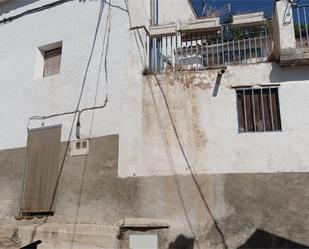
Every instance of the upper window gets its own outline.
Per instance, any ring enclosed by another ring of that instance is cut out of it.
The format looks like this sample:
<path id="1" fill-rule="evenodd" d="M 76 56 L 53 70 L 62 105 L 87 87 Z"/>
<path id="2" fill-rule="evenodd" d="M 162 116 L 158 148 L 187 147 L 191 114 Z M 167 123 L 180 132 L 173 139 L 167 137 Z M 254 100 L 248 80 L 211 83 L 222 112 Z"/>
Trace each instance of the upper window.
<path id="1" fill-rule="evenodd" d="M 237 100 L 238 122 L 239 124 L 239 132 L 258 132 L 277 131 L 281 131 L 281 124 L 279 102 L 278 91 L 278 87 L 272 87 L 268 88 L 252 89 L 254 88 L 239 89 L 236 90 Z"/>
<path id="2" fill-rule="evenodd" d="M 43 77 L 45 77 L 53 75 L 60 73 L 61 56 L 62 52 L 62 47 L 58 47 L 50 50 L 43 51 L 44 57 L 44 62 Z"/>

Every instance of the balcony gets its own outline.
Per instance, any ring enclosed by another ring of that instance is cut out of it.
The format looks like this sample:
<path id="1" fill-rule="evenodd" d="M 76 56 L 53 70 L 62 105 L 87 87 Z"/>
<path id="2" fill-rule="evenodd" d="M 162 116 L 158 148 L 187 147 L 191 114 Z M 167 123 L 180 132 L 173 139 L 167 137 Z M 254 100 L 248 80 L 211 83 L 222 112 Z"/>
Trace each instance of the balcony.
<path id="1" fill-rule="evenodd" d="M 149 67 L 152 72 L 161 72 L 191 70 L 199 70 L 215 68 L 236 64 L 243 64 L 258 63 L 267 61 L 272 52 L 272 27 L 270 22 L 266 21 L 263 16 L 249 14 L 234 16 L 234 23 L 219 25 L 219 18 L 213 18 L 205 19 L 178 24 L 172 24 L 164 26 L 150 27 L 149 54 Z"/>
<path id="2" fill-rule="evenodd" d="M 294 27 L 295 29 L 296 47 L 299 48 L 309 48 L 309 28 L 308 30 L 309 25 L 308 20 L 309 22 L 309 4 L 303 5 L 298 5 L 298 4 L 293 6 Z"/>

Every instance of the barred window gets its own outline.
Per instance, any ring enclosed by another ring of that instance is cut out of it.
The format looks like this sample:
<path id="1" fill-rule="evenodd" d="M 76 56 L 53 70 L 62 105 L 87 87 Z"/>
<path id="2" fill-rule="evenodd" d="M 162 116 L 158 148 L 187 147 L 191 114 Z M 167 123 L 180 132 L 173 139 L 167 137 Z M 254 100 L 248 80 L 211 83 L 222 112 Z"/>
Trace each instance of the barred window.
<path id="1" fill-rule="evenodd" d="M 281 124 L 279 102 L 278 91 L 278 87 L 272 87 L 268 88 L 252 89 L 254 88 L 239 89 L 236 90 L 237 100 L 238 122 L 239 124 L 239 132 L 258 132 L 277 131 L 281 131 Z"/>

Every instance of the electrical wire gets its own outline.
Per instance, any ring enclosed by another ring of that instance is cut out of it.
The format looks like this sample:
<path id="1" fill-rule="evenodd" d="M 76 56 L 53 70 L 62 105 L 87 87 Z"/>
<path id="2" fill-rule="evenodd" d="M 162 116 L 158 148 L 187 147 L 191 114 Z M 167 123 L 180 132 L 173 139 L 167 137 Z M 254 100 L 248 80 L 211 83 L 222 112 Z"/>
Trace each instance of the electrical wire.
<path id="1" fill-rule="evenodd" d="M 39 7 L 28 10 L 16 15 L 5 18 L 4 17 L 1 21 L 0 19 L 0 24 L 4 24 L 10 22 L 11 22 L 26 15 L 32 14 L 38 12 L 54 7 L 73 0 L 60 0 L 53 2 Z"/>
<path id="2" fill-rule="evenodd" d="M 103 12 L 105 6 L 106 0 L 100 0 L 100 6 L 97 23 L 95 30 L 95 33 L 88 61 L 86 67 L 79 96 L 75 110 L 61 113 L 54 114 L 46 116 L 33 116 L 29 118 L 28 123 L 27 129 L 29 130 L 29 124 L 31 120 L 43 120 L 61 116 L 68 115 L 74 115 L 72 122 L 65 149 L 58 176 L 57 177 L 55 188 L 53 192 L 50 208 L 48 209 L 52 209 L 56 194 L 59 184 L 60 177 L 61 177 L 64 165 L 69 148 L 70 143 L 75 122 L 77 116 L 77 123 L 80 122 L 80 117 L 82 113 L 86 111 L 100 109 L 106 107 L 108 100 L 108 91 L 106 91 L 106 97 L 103 105 L 90 107 L 79 110 L 80 105 L 83 94 L 85 87 L 86 82 L 91 61 L 93 56 L 94 48 L 96 44 L 98 32 L 101 23 Z M 105 64 L 106 72 L 107 70 L 107 61 Z M 109 34 L 110 32 L 110 26 L 109 28 Z M 71 1 L 69 0 L 63 0 L 66 1 Z M 108 79 L 107 77 L 106 75 L 106 79 Z"/>
<path id="3" fill-rule="evenodd" d="M 92 60 L 93 55 L 95 46 L 97 41 L 97 37 L 102 18 L 104 8 L 105 4 L 105 1 L 101 0 L 100 5 L 97 22 L 95 30 L 94 36 L 90 53 L 87 63 L 84 75 L 80 92 L 76 106 L 76 109 L 73 111 L 50 115 L 48 116 L 35 116 L 31 118 L 34 119 L 44 119 L 61 116 L 65 115 L 74 114 L 66 145 L 65 147 L 63 159 L 62 159 L 59 172 L 56 181 L 52 196 L 50 205 L 49 210 L 52 210 L 56 195 L 59 184 L 60 179 L 67 156 L 74 126 L 76 119 L 78 113 L 80 112 L 79 109 L 84 91 L 88 74 L 90 63 Z M 32 234 L 32 239 L 34 239 L 34 236 L 36 232 L 35 228 Z M 88 109 L 97 109 L 96 107 L 93 107 L 89 108 L 84 108 L 85 110 Z M 107 103 L 106 101 L 103 106 L 105 107 Z M 67 0 L 63 0 L 60 2 L 65 1 L 69 1 Z M 45 223 L 47 222 L 47 218 L 44 222 Z"/>
<path id="4" fill-rule="evenodd" d="M 107 32 L 107 30 L 110 30 L 111 8 L 112 7 L 111 0 L 109 0 L 108 6 L 109 5 L 106 24 L 105 26 L 105 30 L 104 34 L 102 47 L 101 51 L 100 62 L 98 73 L 98 76 L 96 84 L 96 89 L 94 99 L 94 106 L 96 106 L 98 92 L 100 81 L 101 72 L 102 68 L 104 51 L 106 36 L 107 34 L 107 41 L 109 41 L 110 37 L 110 32 Z M 82 202 L 82 198 L 83 190 L 85 182 L 85 178 L 88 161 L 88 155 L 86 155 L 83 167 L 83 171 L 81 177 L 81 182 L 78 201 L 77 204 L 77 208 L 75 218 L 73 233 L 73 237 L 71 243 L 71 249 L 75 248 L 74 247 L 75 238 L 76 234 L 76 226 L 77 226 L 80 209 L 80 206 Z M 91 138 L 93 126 L 95 109 L 103 108 L 106 106 L 108 99 L 108 81 L 106 76 L 106 91 L 104 104 L 101 106 L 89 108 L 85 108 L 80 111 L 78 115 L 78 119 L 77 124 L 80 124 L 80 118 L 81 114 L 85 111 L 93 110 L 91 118 L 90 125 L 89 133 L 88 137 Z M 107 50 L 105 50 L 105 60 L 107 56 Z"/>
<path id="5" fill-rule="evenodd" d="M 68 152 L 74 125 L 80 105 L 85 87 L 89 69 L 91 60 L 92 60 L 94 50 L 97 40 L 98 31 L 100 26 L 104 8 L 105 6 L 105 1 L 101 0 L 100 2 L 100 6 L 97 23 L 94 36 L 93 42 L 90 53 L 85 72 L 83 80 L 82 85 L 77 103 L 75 113 L 72 122 L 66 145 L 64 154 L 57 179 L 50 207 L 50 211 L 52 207 L 54 202 L 57 190 L 59 185 L 59 181 L 62 174 L 63 169 L 66 158 Z"/>
<path id="6" fill-rule="evenodd" d="M 108 46 L 110 38 L 110 34 L 111 28 L 110 30 L 111 22 L 111 7 L 113 7 L 112 3 L 111 5 L 111 0 L 109 0 L 109 5 L 107 17 L 107 21 L 106 22 L 104 36 L 103 41 L 100 58 L 100 62 L 99 67 L 95 93 L 94 102 L 94 106 L 96 106 L 97 100 L 98 90 L 101 77 L 102 66 L 103 62 L 103 57 L 105 57 L 104 61 L 105 61 L 104 65 L 105 71 L 105 88 L 106 93 L 105 98 L 105 102 L 107 105 L 108 98 L 109 86 L 108 81 L 107 64 L 108 50 Z M 92 133 L 94 118 L 94 110 L 93 110 L 91 119 L 90 124 L 90 128 L 88 137 L 92 137 Z M 81 111 L 79 114 L 78 118 L 78 122 L 79 122 L 82 112 L 88 110 L 87 107 L 86 109 Z M 106 35 L 107 37 L 107 44 L 105 48 L 106 39 Z M 102 108 L 106 107 L 104 105 L 100 107 Z M 105 49 L 105 55 L 104 52 L 104 47 Z"/>
<path id="7" fill-rule="evenodd" d="M 201 198 L 207 211 L 209 214 L 213 222 L 214 226 L 221 238 L 224 249 L 228 249 L 228 245 L 227 245 L 223 231 L 220 228 L 217 221 L 212 212 L 204 195 L 202 191 L 201 187 L 195 174 L 193 170 L 190 162 L 187 156 L 186 152 L 182 143 L 180 139 L 180 136 L 175 123 L 167 98 L 160 82 L 156 74 L 154 74 L 154 77 L 159 87 L 161 93 L 163 97 L 165 105 L 167 109 L 169 118 L 171 122 L 173 130 L 180 148 L 180 149 L 185 161 L 188 168 L 191 176 Z"/>

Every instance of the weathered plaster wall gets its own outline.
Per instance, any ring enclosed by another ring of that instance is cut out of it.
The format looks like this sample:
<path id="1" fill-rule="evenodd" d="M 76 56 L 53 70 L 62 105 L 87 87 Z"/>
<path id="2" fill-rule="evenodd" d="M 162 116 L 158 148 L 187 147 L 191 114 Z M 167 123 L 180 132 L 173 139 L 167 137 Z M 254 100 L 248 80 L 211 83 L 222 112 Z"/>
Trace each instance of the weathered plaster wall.
<path id="1" fill-rule="evenodd" d="M 167 24 L 172 23 L 176 21 L 182 20 L 182 21 L 191 19 L 192 20 L 196 19 L 195 18 L 195 14 L 193 9 L 190 5 L 188 0 L 159 0 L 158 3 L 159 13 L 159 17 L 158 24 Z"/>
<path id="2" fill-rule="evenodd" d="M 199 174 L 197 178 L 202 195 L 190 175 L 184 176 L 164 176 L 117 178 L 117 171 L 119 151 L 119 135 L 112 135 L 93 139 L 90 141 L 91 153 L 86 157 L 67 157 L 56 198 L 55 207 L 55 216 L 47 219 L 39 219 L 16 221 L 13 217 L 18 214 L 25 158 L 25 148 L 0 151 L 0 211 L 0 248 L 11 248 L 8 246 L 25 245 L 33 238 L 42 240 L 41 249 L 58 248 L 62 249 L 73 248 L 104 248 L 109 249 L 126 244 L 126 236 L 123 242 L 116 239 L 118 227 L 114 225 L 124 218 L 149 218 L 165 220 L 171 225 L 168 229 L 147 231 L 129 231 L 128 233 L 160 233 L 160 249 L 173 249 L 172 245 L 182 242 L 190 246 L 193 240 L 198 248 L 222 248 L 222 239 L 215 228 L 206 205 L 207 204 L 223 233 L 229 248 L 237 248 L 246 242 L 256 229 L 261 229 L 295 242 L 309 245 L 307 225 L 309 221 L 309 213 L 307 208 L 309 204 L 308 179 L 308 173 L 254 174 L 227 174 L 213 175 Z"/>
<path id="3" fill-rule="evenodd" d="M 219 86 L 215 84 L 218 70 L 214 70 L 195 72 L 179 72 L 156 75 L 166 96 L 175 125 L 180 137 L 180 141 L 194 171 L 200 173 L 247 173 L 270 172 L 308 172 L 308 152 L 309 140 L 306 134 L 309 120 L 307 120 L 309 103 L 307 97 L 309 89 L 309 73 L 306 67 L 281 68 L 275 64 L 267 63 L 262 64 L 233 66 L 227 68 Z M 143 167 L 119 168 L 121 176 L 133 175 L 137 176 L 171 174 L 175 172 L 181 174 L 188 174 L 190 170 L 185 160 L 171 122 L 167 107 L 157 82 L 153 76 L 147 76 L 144 80 L 143 129 L 141 160 Z M 234 86 L 262 85 L 280 84 L 279 89 L 279 96 L 282 128 L 282 132 L 250 133 L 239 133 L 236 103 L 236 94 Z M 173 167 L 165 167 L 171 163 Z"/>
<path id="4" fill-rule="evenodd" d="M 43 116 L 75 110 L 84 78 L 85 86 L 80 108 L 102 105 L 105 99 L 105 95 L 108 88 L 108 103 L 106 108 L 83 113 L 81 120 L 81 138 L 99 136 L 117 133 L 121 135 L 120 148 L 119 168 L 141 167 L 139 160 L 141 128 L 143 81 L 141 72 L 147 62 L 145 42 L 146 37 L 143 29 L 130 31 L 130 27 L 149 24 L 149 1 L 129 1 L 113 0 L 111 7 L 111 19 L 110 38 L 108 44 L 108 1 L 95 1 L 71 1 L 46 10 L 28 15 L 0 26 L 1 43 L 0 80 L 1 87 L 0 98 L 5 107 L 1 111 L 0 121 L 3 126 L 1 132 L 0 149 L 7 149 L 25 146 L 27 138 L 27 125 L 32 128 L 41 126 L 43 122 L 47 125 L 62 124 L 62 141 L 67 140 L 73 119 L 73 115 L 67 115 L 42 121 L 28 120 L 32 116 L 38 115 Z M 39 47 L 62 40 L 63 47 L 60 74 L 45 78 L 38 77 L 38 69 L 40 65 L 38 61 Z M 29 1 L 22 2 L 16 1 L 2 5 L 1 19 L 16 15 L 28 9 L 39 7 L 52 1 Z M 172 5 L 189 11 L 174 11 L 180 15 L 171 17 L 175 23 L 179 18 L 188 19 L 191 10 L 186 0 L 180 3 L 176 2 L 161 3 L 161 8 L 168 3 L 170 11 Z M 86 70 L 94 39 L 96 27 L 99 17 L 101 2 L 105 5 L 98 30 L 97 37 L 88 71 Z M 103 63 L 100 71 L 100 61 L 103 50 Z M 74 140 L 75 128 L 74 124 L 72 137 Z M 106 65 L 105 71 L 105 54 L 107 50 Z M 108 83 L 106 87 L 106 76 Z"/>
<path id="5" fill-rule="evenodd" d="M 75 109 L 95 33 L 95 27 L 98 17 L 100 1 L 71 1 L 63 5 L 16 20 L 11 23 L 0 26 L 1 45 L 0 76 L 1 123 L 0 138 L 0 248 L 12 248 L 27 244 L 32 239 L 42 239 L 44 244 L 39 248 L 116 248 L 119 241 L 115 240 L 117 229 L 114 224 L 125 217 L 166 219 L 170 225 L 163 235 L 161 243 L 163 248 L 174 249 L 180 240 L 190 246 L 193 239 L 198 248 L 222 248 L 222 240 L 202 199 L 205 198 L 224 235 L 229 248 L 236 248 L 245 242 L 257 228 L 262 229 L 300 243 L 309 244 L 307 226 L 309 219 L 308 173 L 273 173 L 278 171 L 289 172 L 308 172 L 308 140 L 306 136 L 308 129 L 308 71 L 306 67 L 282 68 L 268 63 L 228 67 L 217 93 L 214 84 L 217 71 L 181 72 L 158 75 L 171 109 L 183 147 L 194 172 L 199 172 L 198 180 L 203 196 L 197 189 L 176 139 L 162 95 L 153 76 L 142 77 L 141 72 L 146 60 L 141 42 L 146 35 L 141 31 L 129 31 L 129 26 L 148 24 L 147 14 L 141 4 L 146 1 L 130 1 L 128 14 L 125 1 L 112 1 L 111 28 L 107 66 L 109 89 L 109 102 L 106 109 L 95 111 L 94 120 L 91 127 L 92 112 L 83 114 L 81 136 L 91 138 L 89 157 L 67 157 L 56 198 L 55 216 L 45 220 L 15 221 L 14 216 L 18 214 L 25 163 L 25 149 L 28 118 L 34 115 L 47 115 Z M 280 83 L 280 104 L 283 132 L 238 135 L 235 91 L 230 86 Z M 43 79 L 35 78 L 37 47 L 58 41 L 63 41 L 61 74 Z M 81 106 L 86 107 L 94 105 L 101 50 L 103 46 L 108 5 L 104 9 L 92 60 L 90 65 Z M 45 120 L 45 125 L 63 124 L 62 141 L 66 141 L 72 120 L 71 116 Z M 5 15 L 13 15 L 30 8 L 39 6 L 47 1 L 27 1 L 27 6 L 20 5 L 12 11 L 5 10 Z M 96 105 L 102 104 L 105 97 L 105 73 L 102 69 Z M 30 122 L 30 127 L 42 126 L 40 122 Z M 272 172 L 272 174 L 257 174 L 262 172 Z M 183 19 L 191 18 L 185 14 Z"/>
<path id="6" fill-rule="evenodd" d="M 307 94 L 309 74 L 305 67 L 281 68 L 274 64 L 263 63 L 252 65 L 230 66 L 223 78 L 218 92 L 214 98 L 214 84 L 218 71 L 184 72 L 163 74 L 158 76 L 166 93 L 186 152 L 195 172 L 206 173 L 270 172 L 308 171 L 307 160 L 308 139 L 303 134 L 307 131 L 308 123 L 306 116 L 308 108 Z M 0 68 L 0 80 L 2 89 L 0 98 L 5 104 L 0 117 L 2 126 L 0 148 L 5 149 L 25 146 L 27 134 L 26 130 L 29 118 L 34 115 L 46 115 L 75 110 L 94 36 L 101 1 L 70 1 L 57 7 L 33 14 L 0 26 L 2 40 Z M 146 62 L 145 49 L 141 43 L 145 38 L 143 31 L 129 31 L 130 23 L 147 24 L 146 2 L 140 1 L 130 1 L 128 14 L 125 1 L 114 1 L 111 10 L 111 29 L 108 53 L 106 59 L 109 101 L 106 108 L 90 112 L 83 113 L 81 120 L 81 138 L 116 134 L 120 135 L 118 176 L 169 175 L 174 171 L 165 166 L 168 162 L 173 161 L 177 173 L 184 174 L 189 173 L 167 115 L 166 108 L 158 87 L 151 76 L 143 77 L 141 72 Z M 235 91 L 230 86 L 280 83 L 280 105 L 283 131 L 274 133 L 238 134 Z M 85 88 L 80 108 L 103 104 L 106 91 L 104 60 L 102 69 L 99 73 L 100 56 L 103 44 L 107 44 L 105 35 L 108 7 L 106 2 L 97 36 L 97 41 L 86 79 Z M 60 74 L 45 78 L 35 78 L 38 47 L 57 41 L 63 41 L 63 52 Z M 69 115 L 43 121 L 47 125 L 62 124 L 62 141 L 67 140 L 73 117 Z M 41 1 L 35 1 L 30 4 L 15 9 L 7 15 L 38 5 Z M 30 127 L 41 126 L 42 121 L 30 121 Z M 20 39 L 13 39 L 18 32 Z M 96 97 L 96 88 L 99 81 L 98 89 Z M 73 126 L 73 139 L 75 131 Z"/>

